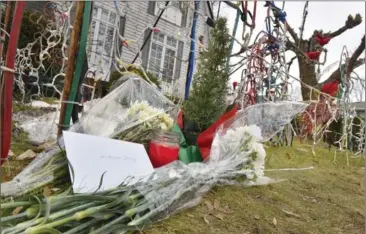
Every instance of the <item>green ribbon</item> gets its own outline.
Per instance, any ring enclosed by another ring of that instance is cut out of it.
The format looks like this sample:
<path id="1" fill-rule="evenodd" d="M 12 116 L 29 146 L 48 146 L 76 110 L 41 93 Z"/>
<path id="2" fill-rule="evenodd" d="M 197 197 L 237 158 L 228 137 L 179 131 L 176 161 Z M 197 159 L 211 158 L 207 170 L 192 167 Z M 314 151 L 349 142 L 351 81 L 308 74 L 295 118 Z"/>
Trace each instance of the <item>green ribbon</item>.
<path id="1" fill-rule="evenodd" d="M 186 140 L 183 133 L 180 128 L 178 124 L 175 123 L 173 126 L 172 131 L 180 135 L 180 140 L 179 144 L 180 144 L 179 156 L 179 160 L 186 164 L 192 163 L 195 162 L 202 162 L 202 156 L 199 149 L 196 145 L 188 145 L 186 142 Z"/>

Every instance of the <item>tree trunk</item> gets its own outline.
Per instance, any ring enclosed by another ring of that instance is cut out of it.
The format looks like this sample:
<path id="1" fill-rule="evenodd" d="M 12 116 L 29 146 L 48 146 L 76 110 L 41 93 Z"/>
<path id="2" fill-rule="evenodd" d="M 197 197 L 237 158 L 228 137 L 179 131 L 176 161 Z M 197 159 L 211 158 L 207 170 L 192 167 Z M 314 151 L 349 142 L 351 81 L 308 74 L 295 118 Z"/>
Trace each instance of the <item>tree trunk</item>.
<path id="1" fill-rule="evenodd" d="M 316 77 L 316 69 L 315 64 L 307 62 L 305 58 L 302 58 L 298 59 L 299 66 L 300 80 L 306 84 L 312 87 L 316 87 L 317 83 L 318 83 Z M 315 100 L 314 99 L 314 94 L 311 94 L 312 90 L 310 88 L 303 84 L 301 84 L 301 89 L 303 101 L 308 101 L 311 99 Z"/>

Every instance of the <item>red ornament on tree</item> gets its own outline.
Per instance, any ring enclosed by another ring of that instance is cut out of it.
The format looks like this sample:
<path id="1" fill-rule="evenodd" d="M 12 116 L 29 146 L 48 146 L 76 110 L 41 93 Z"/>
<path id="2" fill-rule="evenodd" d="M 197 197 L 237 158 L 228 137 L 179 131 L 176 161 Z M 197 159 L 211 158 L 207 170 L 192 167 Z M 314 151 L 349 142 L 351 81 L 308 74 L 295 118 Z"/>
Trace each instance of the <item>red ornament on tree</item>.
<path id="1" fill-rule="evenodd" d="M 309 52 L 305 53 L 307 57 L 311 60 L 319 60 L 319 59 L 321 52 L 317 51 L 312 51 L 314 52 Z"/>
<path id="2" fill-rule="evenodd" d="M 323 46 L 329 43 L 329 41 L 333 38 L 329 37 L 325 37 L 319 34 L 318 33 L 315 37 L 315 40 L 320 44 L 318 45 Z"/>
<path id="3" fill-rule="evenodd" d="M 235 81 L 233 83 L 233 88 L 235 91 L 238 83 Z"/>
<path id="4" fill-rule="evenodd" d="M 321 90 L 321 91 L 330 95 L 334 97 L 337 95 L 339 85 L 339 81 L 337 80 L 330 82 L 324 84 Z"/>

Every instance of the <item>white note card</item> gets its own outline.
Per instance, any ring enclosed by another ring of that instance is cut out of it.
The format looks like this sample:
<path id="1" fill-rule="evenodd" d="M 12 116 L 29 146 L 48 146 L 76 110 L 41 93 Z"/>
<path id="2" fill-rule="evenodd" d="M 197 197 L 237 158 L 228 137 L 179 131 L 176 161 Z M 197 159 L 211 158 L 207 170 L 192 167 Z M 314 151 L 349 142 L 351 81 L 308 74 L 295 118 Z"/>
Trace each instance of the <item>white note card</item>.
<path id="1" fill-rule="evenodd" d="M 116 140 L 108 138 L 77 133 L 64 131 L 63 134 L 67 157 L 72 166 L 74 174 L 73 189 L 75 193 L 88 193 L 96 191 L 100 184 L 101 178 L 104 172 L 102 187 L 97 191 L 103 191 L 115 187 L 128 180 L 131 176 L 136 177 L 147 175 L 154 170 L 147 153 L 143 145 L 124 141 Z M 72 175 L 71 168 L 70 169 L 70 175 Z"/>

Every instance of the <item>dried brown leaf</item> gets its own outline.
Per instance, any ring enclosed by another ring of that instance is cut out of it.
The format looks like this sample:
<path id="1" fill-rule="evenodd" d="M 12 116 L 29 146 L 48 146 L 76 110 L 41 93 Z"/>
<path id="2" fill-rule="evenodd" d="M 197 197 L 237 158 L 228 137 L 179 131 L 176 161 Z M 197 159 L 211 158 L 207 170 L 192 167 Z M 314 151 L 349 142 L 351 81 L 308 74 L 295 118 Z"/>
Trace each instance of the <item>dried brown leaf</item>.
<path id="1" fill-rule="evenodd" d="M 220 201 L 216 199 L 215 198 L 214 205 L 214 206 L 216 210 L 219 209 L 220 209 Z"/>
<path id="2" fill-rule="evenodd" d="M 213 212 L 214 208 L 214 207 L 210 201 L 209 200 L 205 200 L 207 201 L 204 201 L 204 205 L 205 204 L 207 208 L 210 213 Z"/>
<path id="3" fill-rule="evenodd" d="M 12 213 L 12 215 L 16 215 L 20 213 L 19 212 L 23 209 L 23 206 L 21 206 L 16 208 L 15 208 Z"/>
<path id="4" fill-rule="evenodd" d="M 273 221 L 273 225 L 276 226 L 277 226 L 277 220 L 274 216 L 272 223 Z"/>
<path id="5" fill-rule="evenodd" d="M 226 206 L 224 208 L 216 209 L 219 211 L 224 213 L 225 214 L 229 214 L 233 213 L 233 212 L 228 205 L 224 205 Z"/>
<path id="6" fill-rule="evenodd" d="M 210 223 L 206 216 L 204 216 L 202 217 L 204 221 L 206 224 L 210 224 Z"/>
<path id="7" fill-rule="evenodd" d="M 43 195 L 47 197 L 48 197 L 52 195 L 52 191 L 50 187 L 51 186 L 45 186 L 43 190 Z"/>
<path id="8" fill-rule="evenodd" d="M 293 212 L 282 209 L 282 211 L 286 214 L 290 216 L 294 216 L 295 217 L 300 218 L 300 216 L 296 214 L 293 213 Z"/>
<path id="9" fill-rule="evenodd" d="M 213 216 L 222 221 L 223 221 L 224 217 L 222 214 L 216 214 Z"/>
<path id="10" fill-rule="evenodd" d="M 214 207 L 216 210 L 220 210 L 221 206 L 220 205 L 220 201 L 216 199 L 214 201 Z"/>

